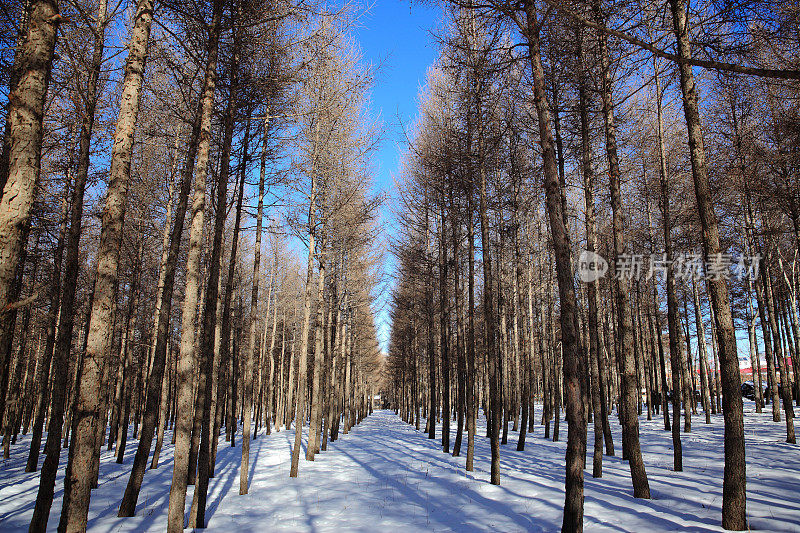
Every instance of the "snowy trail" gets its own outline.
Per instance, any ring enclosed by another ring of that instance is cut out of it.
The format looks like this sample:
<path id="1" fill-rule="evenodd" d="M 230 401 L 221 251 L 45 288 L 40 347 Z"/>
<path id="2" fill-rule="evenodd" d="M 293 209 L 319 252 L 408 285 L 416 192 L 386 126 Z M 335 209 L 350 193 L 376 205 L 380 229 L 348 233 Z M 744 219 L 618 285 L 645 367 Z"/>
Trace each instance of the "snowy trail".
<path id="1" fill-rule="evenodd" d="M 389 411 L 378 411 L 330 446 L 311 463 L 301 459 L 299 479 L 288 477 L 293 431 L 258 436 L 251 449 L 251 486 L 249 495 L 238 495 L 240 447 L 232 448 L 220 441 L 217 476 L 209 483 L 208 531 L 376 531 L 398 529 L 405 531 L 559 531 L 563 498 L 563 461 L 565 442 L 544 441 L 540 425 L 529 437 L 525 452 L 516 452 L 517 433 L 509 432 L 509 443 L 501 449 L 502 486 L 488 484 L 488 447 L 482 418 L 476 440 L 476 472 L 465 472 L 466 438 L 459 458 L 441 452 L 440 440 L 431 441 Z M 627 464 L 617 457 L 605 457 L 603 479 L 586 478 L 586 531 L 720 531 L 722 468 L 722 418 L 716 415 L 710 427 L 695 418 L 691 434 L 683 434 L 685 472 L 671 472 L 671 442 L 661 419 L 641 420 L 643 450 L 653 496 L 650 501 L 633 499 Z M 782 442 L 783 424 L 772 423 L 767 414 L 757 416 L 748 402 L 746 422 L 748 465 L 748 516 L 752 530 L 800 531 L 800 448 Z M 165 530 L 173 447 L 165 446 L 161 467 L 146 473 L 136 517 L 120 519 L 115 516 L 135 451 L 135 440 L 127 449 L 124 466 L 116 464 L 110 452 L 103 451 L 100 487 L 93 492 L 89 520 L 90 531 L 161 531 Z M 0 531 L 26 531 L 38 485 L 38 473 L 24 474 L 28 436 L 12 447 L 12 457 L 0 465 Z M 55 529 L 61 504 L 62 481 L 59 476 L 49 527 Z M 612 419 L 616 447 L 620 446 L 619 425 Z M 566 424 L 562 424 L 562 438 L 566 439 Z"/>

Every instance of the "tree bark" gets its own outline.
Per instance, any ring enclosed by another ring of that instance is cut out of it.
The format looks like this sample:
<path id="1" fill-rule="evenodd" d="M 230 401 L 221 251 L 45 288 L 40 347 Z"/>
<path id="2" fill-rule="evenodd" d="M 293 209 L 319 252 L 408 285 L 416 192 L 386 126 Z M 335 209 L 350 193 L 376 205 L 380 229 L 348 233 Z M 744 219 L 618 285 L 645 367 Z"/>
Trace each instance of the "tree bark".
<path id="1" fill-rule="evenodd" d="M 769 328 L 772 333 L 773 344 L 780 380 L 780 388 L 773 380 L 773 388 L 779 389 L 779 394 L 783 402 L 787 433 L 786 442 L 794 444 L 796 442 L 793 419 L 794 418 L 789 377 L 786 367 L 786 360 L 783 343 L 778 327 L 778 310 L 772 286 L 769 269 L 768 260 L 765 271 L 761 277 L 766 301 Z"/>
<path id="2" fill-rule="evenodd" d="M 600 376 L 600 366 L 597 282 L 587 284 L 587 305 L 589 352 L 593 392 L 592 397 L 592 408 L 594 412 L 594 430 L 593 477 L 598 478 L 602 477 L 602 459 L 604 440 L 603 424 L 607 417 L 604 382 Z M 592 154 L 588 108 L 589 104 L 587 90 L 587 67 L 584 58 L 584 43 L 582 30 L 577 29 L 578 39 L 577 45 L 579 65 L 579 106 L 581 141 L 581 167 L 584 183 L 586 241 L 587 251 L 595 253 L 597 242 L 594 197 L 594 170 L 592 166 Z"/>
<path id="3" fill-rule="evenodd" d="M 467 279 L 468 287 L 467 314 L 467 377 L 466 390 L 467 446 L 466 471 L 474 471 L 474 457 L 477 410 L 476 392 L 475 329 L 474 313 L 475 305 L 474 290 L 475 270 L 474 229 L 473 220 L 474 216 L 473 195 L 468 193 L 467 221 L 468 267 Z M 474 183 L 470 182 L 470 189 L 474 189 Z"/>
<path id="4" fill-rule="evenodd" d="M 302 430 L 306 414 L 306 407 L 305 403 L 307 392 L 307 360 L 310 329 L 313 272 L 314 268 L 315 247 L 317 196 L 318 179 L 317 174 L 317 160 L 319 140 L 320 124 L 317 120 L 313 141 L 314 151 L 312 159 L 311 186 L 309 197 L 308 222 L 309 237 L 308 242 L 308 255 L 303 307 L 303 316 L 298 363 L 298 374 L 296 394 L 295 425 L 295 434 L 290 471 L 290 477 L 297 477 L 302 436 Z"/>
<path id="5" fill-rule="evenodd" d="M 151 373 L 145 397 L 145 407 L 140 440 L 118 514 L 119 517 L 133 516 L 141 487 L 155 427 L 158 407 L 161 403 L 161 387 L 155 387 L 160 378 L 164 380 L 167 350 L 169 339 L 168 333 L 172 304 L 175 275 L 186 213 L 200 135 L 200 120 L 202 113 L 199 107 L 194 119 L 186 157 L 181 174 L 181 183 L 175 209 L 175 215 L 169 239 L 168 252 L 162 291 L 162 299 L 156 331 L 155 348 L 153 352 Z M 158 443 L 152 460 L 156 463 L 159 448 Z M 202 98 L 198 105 L 202 107 Z"/>
<path id="6" fill-rule="evenodd" d="M 569 236 L 564 220 L 561 202 L 561 183 L 558 175 L 550 123 L 550 111 L 545 92 L 545 78 L 541 60 L 538 22 L 535 3 L 531 0 L 526 0 L 524 4 L 526 15 L 525 34 L 533 76 L 534 96 L 539 128 L 539 136 L 544 167 L 544 183 L 548 217 L 555 253 L 561 311 L 561 329 L 564 358 L 564 377 L 566 388 L 567 417 L 569 426 L 566 459 L 565 497 L 562 531 L 579 532 L 583 530 L 583 466 L 586 444 L 586 422 L 583 404 L 581 369 L 581 356 L 579 351 L 576 327 L 576 303 Z"/>
<path id="7" fill-rule="evenodd" d="M 212 443 L 211 466 L 210 471 L 214 473 L 218 439 L 223 417 L 223 407 L 228 383 L 233 381 L 233 377 L 229 371 L 231 354 L 230 350 L 231 322 L 231 304 L 238 252 L 238 243 L 240 230 L 245 178 L 247 174 L 248 152 L 250 136 L 250 124 L 248 120 L 242 147 L 242 157 L 239 170 L 238 197 L 231 246 L 231 252 L 225 286 L 222 308 L 222 321 L 220 345 L 220 370 L 216 402 L 218 406 L 216 414 L 215 433 Z M 262 142 L 266 143 L 266 137 Z"/>
<path id="8" fill-rule="evenodd" d="M 107 0 L 100 0 L 96 22 L 94 47 L 90 65 L 80 132 L 78 160 L 72 200 L 72 208 L 67 245 L 67 258 L 62 303 L 67 301 L 70 308 L 66 313 L 62 310 L 62 322 L 59 327 L 59 336 L 66 335 L 66 346 L 62 346 L 57 339 L 56 349 L 66 349 L 68 354 L 72 336 L 74 310 L 73 310 L 79 265 L 78 251 L 81 232 L 84 193 L 87 180 L 90 161 L 90 145 L 98 96 L 97 87 L 103 58 L 107 11 Z M 85 529 L 86 518 L 81 516 L 88 512 L 88 493 L 80 486 L 75 486 L 74 482 L 88 482 L 81 475 L 75 476 L 74 461 L 77 457 L 82 460 L 81 466 L 86 466 L 86 460 L 91 465 L 95 455 L 99 455 L 99 451 L 85 447 L 76 448 L 80 440 L 76 432 L 82 420 L 79 416 L 75 421 L 73 429 L 73 440 L 79 439 L 70 450 L 64 483 L 65 487 L 59 531 Z M 80 397 L 80 382 L 76 381 L 74 394 L 75 404 L 71 407 L 72 417 Z M 85 361 L 85 354 L 81 353 L 76 375 L 80 379 Z M 97 425 L 96 420 L 93 426 L 85 426 L 79 429 L 92 432 L 96 440 Z M 87 466 L 89 488 L 93 485 L 92 468 Z M 78 502 L 73 499 L 73 495 L 78 495 Z M 67 429 L 71 423 L 68 415 Z M 78 450 L 82 455 L 75 455 Z M 102 380 L 102 369 L 99 376 Z M 88 334 L 86 339 L 88 348 Z"/>
<path id="9" fill-rule="evenodd" d="M 616 302 L 618 338 L 621 342 L 621 419 L 625 445 L 624 450 L 629 462 L 635 498 L 650 498 L 649 484 L 641 454 L 637 410 L 638 387 L 635 366 L 635 350 L 633 334 L 633 323 L 629 300 L 630 288 L 630 280 L 623 272 L 615 277 L 616 283 L 615 298 Z M 618 268 L 626 250 L 624 239 L 624 228 L 625 222 L 622 203 L 621 179 L 616 138 L 616 131 L 607 35 L 601 31 L 598 35 L 600 50 L 602 104 L 606 137 L 606 149 L 609 168 L 609 183 L 612 211 L 614 263 Z M 599 20 L 603 20 L 601 1 L 597 0 L 594 4 L 595 17 Z"/>
<path id="10" fill-rule="evenodd" d="M 439 248 L 439 292 L 440 324 L 439 328 L 442 372 L 442 447 L 444 453 L 450 453 L 450 423 L 451 413 L 450 380 L 449 341 L 448 335 L 449 325 L 449 303 L 447 299 L 447 284 L 448 280 L 446 227 L 444 194 L 442 194 L 440 207 Z"/>
<path id="11" fill-rule="evenodd" d="M 247 353 L 245 355 L 244 390 L 243 403 L 244 411 L 242 441 L 242 449 L 239 494 L 248 494 L 249 455 L 251 435 L 250 433 L 252 414 L 253 382 L 253 368 L 256 355 L 257 323 L 260 270 L 261 244 L 263 221 L 263 201 L 265 190 L 266 166 L 266 143 L 268 128 L 268 118 L 264 124 L 264 141 L 262 148 L 258 198 L 256 236 L 254 250 L 253 275 L 253 282 L 251 294 L 251 304 L 248 333 L 249 337 Z"/>
<path id="12" fill-rule="evenodd" d="M 292 459 L 290 477 L 297 477 L 302 434 L 302 430 L 304 423 L 306 407 L 305 403 L 307 391 L 307 357 L 310 328 L 311 305 L 313 286 L 312 287 L 314 265 L 315 245 L 315 238 L 316 190 L 317 180 L 314 173 L 312 179 L 308 220 L 309 224 L 308 256 L 306 282 L 304 294 L 303 313 L 303 320 L 301 332 L 297 374 L 298 373 L 296 393 L 295 426 L 295 436 L 292 451 Z"/>
<path id="13" fill-rule="evenodd" d="M 86 350 L 81 376 L 77 412 L 78 419 L 76 425 L 73 474 L 75 478 L 70 485 L 73 491 L 67 510 L 67 530 L 85 530 L 92 480 L 91 464 L 99 450 L 96 438 L 103 370 L 111 336 L 112 316 L 118 281 L 118 268 L 134 138 L 152 14 L 152 2 L 142 0 L 137 6 L 125 69 L 120 108 L 114 140 L 108 186 L 98 253 L 93 304 Z"/>
<path id="14" fill-rule="evenodd" d="M 151 383 L 157 376 L 155 370 L 156 363 L 155 356 L 158 343 L 158 335 L 160 315 L 165 299 L 165 282 L 168 267 L 173 266 L 168 263 L 169 258 L 174 186 L 179 154 L 180 130 L 176 130 L 175 139 L 175 148 L 171 171 L 169 177 L 168 195 L 162 239 L 162 252 L 159 269 L 159 275 L 150 346 L 151 361 L 150 376 L 145 393 L 145 407 L 142 419 L 142 437 L 145 437 L 145 427 L 147 415 L 149 391 L 152 387 Z M 158 414 L 157 439 L 150 468 L 157 469 L 164 432 L 166 404 L 166 381 L 162 375 Z M 171 294 L 170 296 L 170 309 L 171 307 Z M 163 364 L 161 373 L 163 373 Z"/>
<path id="15" fill-rule="evenodd" d="M 30 12 L 26 33 L 15 55 L 15 83 L 8 96 L 7 120 L 9 132 L 9 143 L 3 155 L 8 161 L 8 173 L 2 186 L 0 201 L 0 369 L 7 369 L 10 362 L 10 341 L 13 335 L 15 314 L 9 307 L 16 299 L 14 284 L 27 236 L 30 218 L 40 173 L 44 107 L 51 71 L 58 26 L 61 21 L 56 0 L 33 0 L 29 6 Z M 43 503 L 48 511 L 53 497 L 46 495 L 53 491 L 45 486 Z M 4 413 L 5 389 L 0 395 L 0 417 Z M 54 471 L 46 476 L 45 485 L 51 484 L 48 480 L 56 475 Z M 47 519 L 40 513 L 38 518 L 44 518 L 44 522 L 37 522 L 44 528 Z"/>
<path id="16" fill-rule="evenodd" d="M 708 282 L 709 294 L 714 313 L 722 378 L 724 424 L 725 428 L 725 460 L 723 490 L 722 527 L 731 530 L 743 530 L 747 528 L 746 511 L 746 467 L 742 403 L 738 359 L 735 335 L 726 281 L 722 278 Z M 702 229 L 704 254 L 707 260 L 720 253 L 718 225 L 713 206 L 707 173 L 702 129 L 700 120 L 698 98 L 691 66 L 687 63 L 681 63 L 679 69 L 695 190 Z M 684 0 L 670 0 L 674 29 L 679 57 L 683 60 L 691 59 L 691 48 Z"/>
<path id="17" fill-rule="evenodd" d="M 693 278 L 692 284 L 694 303 L 698 352 L 698 357 L 700 366 L 701 390 L 703 408 L 705 415 L 705 421 L 707 424 L 711 423 L 711 401 L 709 389 L 709 381 L 707 373 L 707 355 L 705 334 L 705 330 L 701 316 L 699 295 L 698 294 L 696 281 Z"/>
<path id="18" fill-rule="evenodd" d="M 309 430 L 306 453 L 306 460 L 313 461 L 315 454 L 319 452 L 320 441 L 322 404 L 321 399 L 322 394 L 321 387 L 322 370 L 324 356 L 323 347 L 325 305 L 326 263 L 325 254 L 326 240 L 324 222 L 320 227 L 320 235 L 317 254 L 319 265 L 318 269 L 317 286 L 314 357 L 312 363 L 312 384 L 310 394 Z"/>
<path id="19" fill-rule="evenodd" d="M 217 76 L 217 63 L 219 39 L 224 1 L 215 0 L 213 17 L 210 29 L 208 52 L 202 96 L 198 154 L 195 172 L 195 191 L 193 200 L 186 273 L 186 285 L 182 321 L 180 350 L 177 368 L 177 418 L 174 431 L 176 436 L 172 484 L 170 490 L 167 529 L 169 533 L 178 533 L 183 531 L 186 493 L 189 474 L 189 454 L 191 443 L 193 404 L 193 386 L 196 356 L 195 337 L 195 324 L 197 316 L 197 303 L 200 284 L 200 259 L 202 243 L 206 197 L 206 180 L 208 172 L 210 148 L 211 124 Z"/>
<path id="20" fill-rule="evenodd" d="M 680 415 L 682 391 L 681 383 L 680 340 L 678 317 L 678 306 L 674 276 L 674 270 L 671 265 L 673 260 L 672 239 L 672 229 L 669 206 L 670 201 L 667 178 L 666 159 L 663 136 L 662 95 L 661 90 L 660 77 L 656 75 L 657 130 L 659 142 L 660 180 L 660 207 L 662 214 L 662 223 L 665 247 L 665 259 L 669 265 L 666 271 L 666 281 L 669 347 L 672 388 L 673 418 L 672 423 L 673 471 L 682 471 L 682 449 L 680 433 Z"/>
<path id="21" fill-rule="evenodd" d="M 220 169 L 217 174 L 214 229 L 211 253 L 208 258 L 209 268 L 200 333 L 201 337 L 199 362 L 200 370 L 195 413 L 195 422 L 201 419 L 201 434 L 198 457 L 198 473 L 189 518 L 189 526 L 198 529 L 205 528 L 205 516 L 209 479 L 211 475 L 210 467 L 213 407 L 213 374 L 215 354 L 214 350 L 223 249 L 223 234 L 227 212 L 227 192 L 235 115 L 237 111 L 239 55 L 239 33 L 235 26 L 239 13 L 235 13 L 233 22 L 234 44 L 228 69 L 230 80 L 229 94 L 223 121 L 223 138 Z"/>
<path id="22" fill-rule="evenodd" d="M 67 226 L 69 179 L 64 186 L 64 198 L 62 204 L 61 221 L 55 253 L 50 290 L 50 306 L 47 321 L 47 330 L 43 357 L 38 364 L 37 377 L 37 406 L 31 440 L 31 444 L 25 471 L 34 473 L 37 469 L 46 413 L 51 393 L 50 380 L 52 358 L 60 309 L 61 285 L 61 271 Z"/>

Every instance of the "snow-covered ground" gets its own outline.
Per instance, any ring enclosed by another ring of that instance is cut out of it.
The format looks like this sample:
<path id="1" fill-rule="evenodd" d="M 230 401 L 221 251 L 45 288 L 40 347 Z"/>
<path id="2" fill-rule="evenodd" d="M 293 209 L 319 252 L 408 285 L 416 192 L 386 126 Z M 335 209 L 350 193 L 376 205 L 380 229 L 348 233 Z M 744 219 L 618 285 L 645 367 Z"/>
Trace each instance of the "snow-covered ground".
<path id="1" fill-rule="evenodd" d="M 251 486 L 249 495 L 238 495 L 241 448 L 220 443 L 216 476 L 210 483 L 207 517 L 209 531 L 259 532 L 264 531 L 556 531 L 560 529 L 563 489 L 566 424 L 562 424 L 562 442 L 544 441 L 541 425 L 530 435 L 524 452 L 516 452 L 517 433 L 509 433 L 509 444 L 501 448 L 502 484 L 494 487 L 488 483 L 489 449 L 482 422 L 476 442 L 475 472 L 464 471 L 466 442 L 458 459 L 442 452 L 438 440 L 432 441 L 388 411 L 377 411 L 311 462 L 301 459 L 299 479 L 289 478 L 291 432 L 259 435 L 251 449 Z M 633 499 L 627 464 L 617 457 L 604 457 L 604 478 L 592 479 L 590 469 L 585 479 L 585 526 L 587 531 L 720 531 L 723 458 L 722 416 L 714 416 L 710 426 L 703 423 L 703 416 L 693 417 L 693 432 L 683 435 L 684 473 L 672 472 L 671 435 L 663 430 L 663 419 L 641 420 L 643 451 L 653 499 Z M 752 402 L 745 401 L 748 474 L 748 518 L 752 530 L 800 531 L 800 447 L 784 443 L 785 424 L 772 422 L 770 414 L 755 415 Z M 173 448 L 166 444 L 160 468 L 146 473 L 135 518 L 116 518 L 118 505 L 129 474 L 136 443 L 128 445 L 124 465 L 115 464 L 112 454 L 103 450 L 99 487 L 92 494 L 89 522 L 90 531 L 165 531 Z M 11 459 L 0 463 L 0 531 L 27 531 L 38 487 L 38 473 L 24 473 L 29 437 L 23 437 L 12 449 Z M 64 454 L 49 526 L 55 531 L 61 506 Z M 621 445 L 618 423 L 611 421 L 618 451 Z M 590 423 L 589 444 L 593 443 Z"/>

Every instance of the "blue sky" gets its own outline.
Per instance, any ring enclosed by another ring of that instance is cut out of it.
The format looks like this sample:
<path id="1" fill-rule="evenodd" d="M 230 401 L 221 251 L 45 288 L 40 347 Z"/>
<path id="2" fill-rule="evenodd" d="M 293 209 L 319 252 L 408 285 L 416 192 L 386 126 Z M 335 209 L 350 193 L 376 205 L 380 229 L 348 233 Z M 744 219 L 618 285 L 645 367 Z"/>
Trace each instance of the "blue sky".
<path id="1" fill-rule="evenodd" d="M 355 35 L 362 49 L 364 62 L 380 66 L 375 85 L 371 92 L 371 105 L 373 112 L 379 116 L 384 128 L 384 133 L 374 159 L 374 189 L 394 196 L 394 176 L 399 167 L 399 161 L 404 141 L 403 125 L 408 128 L 416 118 L 420 88 L 424 85 L 427 70 L 437 57 L 437 44 L 431 33 L 441 23 L 442 11 L 434 5 L 413 4 L 406 0 L 377 0 L 360 16 Z M 388 349 L 391 323 L 388 314 L 388 302 L 390 295 L 388 290 L 380 295 L 378 302 L 377 325 L 379 339 L 384 350 Z M 388 238 L 395 232 L 389 210 L 390 199 L 381 216 L 384 235 L 378 246 L 385 246 L 385 271 L 387 276 L 394 274 L 394 259 L 388 251 Z M 738 349 L 742 366 L 749 366 L 747 331 L 740 328 L 737 332 Z M 759 351 L 763 353 L 763 346 L 759 338 Z M 693 338 L 693 350 L 697 349 Z"/>
<path id="2" fill-rule="evenodd" d="M 379 67 L 377 78 L 371 93 L 371 107 L 383 124 L 384 134 L 374 158 L 374 189 L 393 195 L 393 178 L 399 166 L 399 160 L 404 140 L 403 126 L 408 127 L 416 117 L 419 90 L 423 86 L 427 69 L 437 57 L 437 46 L 430 32 L 440 23 L 441 13 L 438 7 L 410 2 L 406 0 L 376 0 L 360 18 L 355 36 L 361 46 L 365 62 Z M 380 308 L 377 318 L 379 339 L 384 350 L 388 348 L 390 325 L 386 303 L 389 295 L 385 292 L 379 300 Z M 382 245 L 393 231 L 387 205 L 382 216 L 384 235 Z M 386 275 L 392 275 L 394 263 L 386 246 Z"/>

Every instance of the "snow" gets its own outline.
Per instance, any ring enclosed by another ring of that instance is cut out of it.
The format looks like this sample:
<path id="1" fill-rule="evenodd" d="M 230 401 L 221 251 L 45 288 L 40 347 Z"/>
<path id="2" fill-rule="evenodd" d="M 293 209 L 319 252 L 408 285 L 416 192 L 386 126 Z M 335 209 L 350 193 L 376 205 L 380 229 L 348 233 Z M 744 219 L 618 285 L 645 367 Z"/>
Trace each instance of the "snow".
<path id="1" fill-rule="evenodd" d="M 488 531 L 560 531 L 563 494 L 566 423 L 562 424 L 562 442 L 544 440 L 541 425 L 527 439 L 525 452 L 516 452 L 517 433 L 509 431 L 509 443 L 501 448 L 501 486 L 489 485 L 489 447 L 482 418 L 476 440 L 475 472 L 465 472 L 466 435 L 459 458 L 441 452 L 439 425 L 435 442 L 406 424 L 390 411 L 377 411 L 309 463 L 301 458 L 299 479 L 288 478 L 293 430 L 258 436 L 251 448 L 251 485 L 249 495 L 239 495 L 240 439 L 235 449 L 220 440 L 216 476 L 210 483 L 207 514 L 208 531 Z M 585 479 L 585 527 L 587 531 L 720 531 L 722 495 L 723 447 L 722 415 L 715 415 L 707 426 L 702 415 L 693 418 L 692 433 L 683 434 L 684 472 L 672 472 L 671 435 L 663 430 L 663 418 L 640 419 L 641 442 L 653 499 L 633 499 L 627 464 L 618 457 L 604 457 L 603 479 L 591 478 L 592 424 L 589 425 L 589 467 Z M 771 422 L 771 413 L 754 414 L 753 403 L 745 400 L 749 523 L 753 530 L 789 532 L 800 530 L 800 448 L 785 443 L 785 424 Z M 130 440 L 123 465 L 117 465 L 111 452 L 102 451 L 99 488 L 93 491 L 89 519 L 89 531 L 165 531 L 173 452 L 168 431 L 160 467 L 146 473 L 135 518 L 116 518 L 119 503 L 128 477 L 137 442 Z M 23 473 L 30 437 L 21 437 L 8 460 L 0 463 L 0 531 L 26 531 L 38 488 L 39 473 Z M 65 449 L 48 528 L 55 531 L 60 513 L 66 453 Z M 620 427 L 615 419 L 611 422 L 618 454 L 621 448 Z M 187 498 L 187 510 L 191 502 L 191 486 Z"/>

